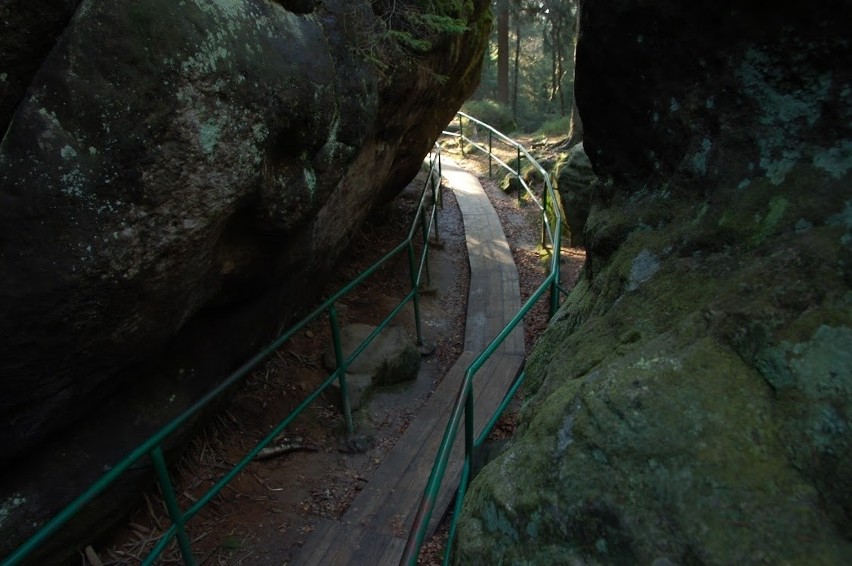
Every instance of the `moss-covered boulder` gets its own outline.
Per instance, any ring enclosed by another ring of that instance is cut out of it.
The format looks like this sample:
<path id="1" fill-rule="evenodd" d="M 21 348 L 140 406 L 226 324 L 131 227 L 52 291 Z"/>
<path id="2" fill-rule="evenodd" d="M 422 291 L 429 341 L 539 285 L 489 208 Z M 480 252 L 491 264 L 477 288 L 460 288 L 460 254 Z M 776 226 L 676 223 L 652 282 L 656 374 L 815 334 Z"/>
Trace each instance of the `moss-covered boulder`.
<path id="1" fill-rule="evenodd" d="M 456 563 L 535 564 L 845 564 L 852 553 L 852 136 L 852 93 L 845 26 L 852 14 L 848 2 L 767 10 L 756 2 L 691 3 L 615 1 L 583 4 L 577 66 L 577 100 L 585 128 L 586 150 L 601 179 L 585 229 L 588 260 L 580 281 L 537 344 L 528 365 L 528 391 L 518 432 L 506 451 L 477 476 L 462 514 Z"/>
<path id="2" fill-rule="evenodd" d="M 393 325 L 383 329 L 353 361 L 346 369 L 351 405 L 354 409 L 360 408 L 363 399 L 372 387 L 388 386 L 416 380 L 421 364 L 421 356 L 415 343 L 402 326 Z M 345 360 L 369 338 L 377 328 L 367 324 L 355 323 L 343 327 L 340 332 L 340 344 L 341 354 Z M 330 372 L 337 369 L 336 353 L 333 343 L 329 343 L 323 355 L 323 363 Z M 339 382 L 335 381 L 334 386 L 339 388 Z"/>

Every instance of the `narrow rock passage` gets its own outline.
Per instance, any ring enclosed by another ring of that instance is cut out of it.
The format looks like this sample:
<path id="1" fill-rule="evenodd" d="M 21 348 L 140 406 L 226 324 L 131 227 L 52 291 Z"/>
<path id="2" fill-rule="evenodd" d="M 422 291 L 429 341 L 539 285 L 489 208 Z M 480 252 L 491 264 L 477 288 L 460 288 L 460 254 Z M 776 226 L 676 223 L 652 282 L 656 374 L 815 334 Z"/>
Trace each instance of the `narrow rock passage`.
<path id="1" fill-rule="evenodd" d="M 364 488 L 339 520 L 321 520 L 294 563 L 302 565 L 395 564 L 399 559 L 442 438 L 460 384 L 466 370 L 476 357 L 506 325 L 520 308 L 518 273 L 498 217 L 476 177 L 444 157 L 442 173 L 457 198 L 463 217 L 470 268 L 470 282 L 464 351 Z M 523 327 L 519 326 L 476 375 L 474 389 L 476 401 L 476 431 L 480 431 L 520 368 L 524 355 Z M 460 474 L 463 438 L 458 437 L 430 526 L 435 529 L 451 499 Z"/>

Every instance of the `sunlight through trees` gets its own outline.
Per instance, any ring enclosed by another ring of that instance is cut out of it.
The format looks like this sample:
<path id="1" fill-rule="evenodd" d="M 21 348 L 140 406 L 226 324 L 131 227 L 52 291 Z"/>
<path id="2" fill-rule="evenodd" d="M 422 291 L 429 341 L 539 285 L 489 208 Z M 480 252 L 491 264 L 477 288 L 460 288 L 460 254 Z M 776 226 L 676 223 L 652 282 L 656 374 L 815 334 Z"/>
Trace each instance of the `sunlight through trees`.
<path id="1" fill-rule="evenodd" d="M 468 109 L 496 123 L 510 123 L 522 131 L 546 130 L 547 132 L 568 134 L 573 104 L 574 49 L 578 14 L 578 0 L 495 0 L 492 5 L 495 21 L 480 86 L 472 100 L 468 102 Z"/>

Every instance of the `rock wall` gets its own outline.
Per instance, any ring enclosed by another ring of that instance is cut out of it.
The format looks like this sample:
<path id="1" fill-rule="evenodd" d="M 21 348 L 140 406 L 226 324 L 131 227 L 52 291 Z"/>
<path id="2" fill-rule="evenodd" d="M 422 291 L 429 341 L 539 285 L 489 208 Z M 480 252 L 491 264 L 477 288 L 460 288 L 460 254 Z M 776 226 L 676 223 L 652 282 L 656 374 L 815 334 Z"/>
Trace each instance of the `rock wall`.
<path id="1" fill-rule="evenodd" d="M 382 30 L 382 2 L 230 0 L 97 0 L 54 2 L 13 2 L 0 7 L 0 133 L 0 338 L 0 555 L 132 448 L 210 388 L 268 340 L 272 331 L 309 308 L 359 223 L 398 192 L 415 173 L 443 127 L 476 85 L 490 22 L 487 1 L 458 3 L 453 14 L 469 26 L 462 35 L 433 33 L 431 48 L 420 54 L 407 53 Z"/>
<path id="2" fill-rule="evenodd" d="M 554 187 L 559 193 L 561 202 L 561 208 L 567 229 L 563 235 L 564 240 L 569 246 L 583 247 L 583 234 L 585 230 L 585 224 L 589 214 L 597 180 L 588 157 L 585 152 L 582 141 L 572 147 L 556 161 L 552 169 L 553 173 Z"/>
<path id="3" fill-rule="evenodd" d="M 699 564 L 845 564 L 852 552 L 852 160 L 852 73 L 846 24 L 852 17 L 850 2 L 765 4 L 757 2 L 695 2 L 611 0 L 583 3 L 576 69 L 576 95 L 585 130 L 585 146 L 599 179 L 584 234 L 589 257 L 581 280 L 537 344 L 528 365 L 528 389 L 519 427 L 507 450 L 477 476 L 463 511 L 456 563 Z"/>

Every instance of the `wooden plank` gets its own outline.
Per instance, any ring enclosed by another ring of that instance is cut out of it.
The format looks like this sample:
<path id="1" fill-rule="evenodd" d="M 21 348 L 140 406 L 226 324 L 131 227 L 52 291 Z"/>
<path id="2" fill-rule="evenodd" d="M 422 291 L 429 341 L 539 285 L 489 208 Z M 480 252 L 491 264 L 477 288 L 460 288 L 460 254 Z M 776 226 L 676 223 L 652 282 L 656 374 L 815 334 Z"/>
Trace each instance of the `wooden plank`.
<path id="1" fill-rule="evenodd" d="M 448 404 L 440 418 L 436 420 L 437 427 L 432 436 L 418 448 L 417 457 L 409 462 L 405 468 L 397 465 L 398 459 L 390 455 L 383 464 L 359 496 L 360 502 L 356 501 L 344 516 L 345 521 L 362 525 L 369 524 L 372 529 L 389 534 L 407 533 L 410 529 L 418 505 L 422 495 L 447 424 Z M 522 356 L 506 356 L 494 355 L 474 377 L 475 411 L 475 434 L 481 432 L 494 410 L 502 400 L 523 360 Z M 460 477 L 464 444 L 462 423 L 437 501 L 430 525 L 435 529 L 454 494 Z"/>
<path id="2" fill-rule="evenodd" d="M 483 368 L 482 379 L 475 379 L 474 384 L 476 421 L 475 426 L 476 434 L 480 433 L 491 416 L 502 400 L 518 372 L 524 359 L 523 354 L 498 354 L 489 359 Z"/>
<path id="3" fill-rule="evenodd" d="M 409 515 L 414 512 L 412 501 L 420 499 L 447 424 L 450 410 L 455 401 L 465 371 L 477 354 L 467 351 L 456 363 L 420 411 L 417 416 L 353 502 L 344 516 L 345 521 L 359 525 L 371 524 L 375 529 L 394 533 L 401 524 L 409 524 Z"/>
<path id="4" fill-rule="evenodd" d="M 304 566 L 342 566 L 352 564 L 361 564 L 380 565 L 397 563 L 403 552 L 405 543 L 405 539 L 374 532 L 369 529 L 328 519 L 322 519 L 319 525 L 300 553 L 297 563 Z"/>
<path id="5" fill-rule="evenodd" d="M 489 254 L 490 252 L 492 258 L 502 266 L 511 267 L 514 271 L 515 267 L 513 256 L 502 230 L 494 230 L 488 242 Z"/>
<path id="6" fill-rule="evenodd" d="M 361 564 L 354 559 L 368 559 L 367 550 L 406 536 L 410 528 L 446 425 L 446 418 L 423 420 L 419 414 L 415 422 L 387 457 L 339 522 L 316 531 L 300 557 L 299 564 Z M 481 431 L 511 383 L 523 359 L 522 355 L 508 356 L 494 355 L 474 377 L 475 405 L 475 429 L 477 434 Z M 454 496 L 463 460 L 463 435 L 458 435 L 430 524 L 430 531 L 435 529 Z M 456 366 L 456 371 L 463 373 L 468 366 L 468 358 Z M 433 395 L 439 405 L 446 407 L 451 404 Z M 353 562 L 346 562 L 346 551 L 336 548 L 349 549 Z M 434 411 L 436 416 L 446 416 L 446 412 Z M 395 559 L 401 554 L 401 545 Z"/>
<path id="7" fill-rule="evenodd" d="M 487 344 L 486 339 L 487 321 L 486 310 L 491 301 L 487 281 L 487 260 L 482 258 L 479 265 L 472 260 L 465 333 L 465 350 L 474 351 L 481 351 Z"/>

